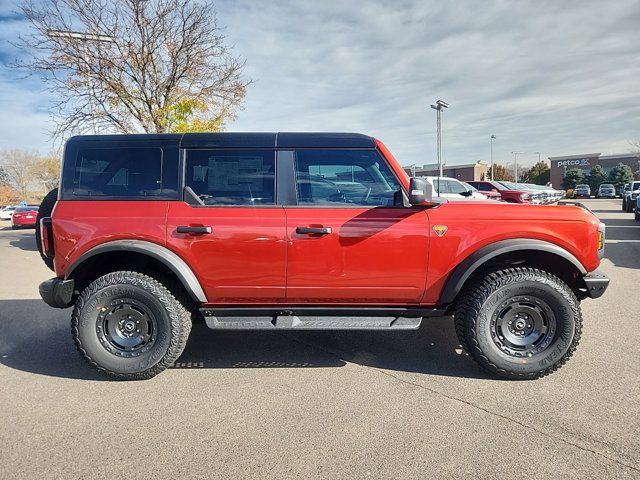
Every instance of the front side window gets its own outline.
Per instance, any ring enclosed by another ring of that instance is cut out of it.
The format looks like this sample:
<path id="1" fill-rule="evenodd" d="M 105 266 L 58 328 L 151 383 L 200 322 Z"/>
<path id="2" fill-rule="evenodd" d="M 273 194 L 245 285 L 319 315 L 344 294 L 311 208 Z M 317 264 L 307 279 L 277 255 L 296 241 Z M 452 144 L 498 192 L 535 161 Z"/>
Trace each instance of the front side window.
<path id="1" fill-rule="evenodd" d="M 73 194 L 81 196 L 122 198 L 157 196 L 162 193 L 162 148 L 147 148 L 125 147 L 123 148 L 92 148 L 80 149 L 76 161 L 73 188 Z"/>
<path id="2" fill-rule="evenodd" d="M 356 206 L 393 206 L 395 196 L 401 192 L 401 186 L 386 162 L 373 150 L 347 150 L 321 149 L 317 150 L 296 150 L 296 186 L 299 205 Z"/>
<path id="3" fill-rule="evenodd" d="M 186 185 L 190 187 L 205 205 L 235 206 L 239 205 L 254 206 L 275 204 L 275 151 L 271 150 L 256 151 L 252 150 L 191 150 L 187 152 L 186 169 Z"/>

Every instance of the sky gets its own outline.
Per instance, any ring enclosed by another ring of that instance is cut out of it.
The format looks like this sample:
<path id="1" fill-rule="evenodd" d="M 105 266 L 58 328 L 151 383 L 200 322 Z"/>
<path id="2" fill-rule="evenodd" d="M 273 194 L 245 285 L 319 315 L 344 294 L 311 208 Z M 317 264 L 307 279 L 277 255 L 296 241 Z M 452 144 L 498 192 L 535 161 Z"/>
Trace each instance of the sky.
<path id="1" fill-rule="evenodd" d="M 443 114 L 444 157 L 449 166 L 490 159 L 490 135 L 495 133 L 495 162 L 510 163 L 513 151 L 525 152 L 519 156 L 520 163 L 534 164 L 540 151 L 542 157 L 599 152 L 606 154 L 629 152 L 631 141 L 640 139 L 640 0 L 580 1 L 393 1 L 296 1 L 220 0 L 214 3 L 234 53 L 246 59 L 245 76 L 252 79 L 244 106 L 229 131 L 344 131 L 366 133 L 382 140 L 404 165 L 436 162 L 435 111 L 428 106 L 441 98 L 451 105 Z M 34 148 L 46 152 L 51 148 L 49 108 L 52 98 L 36 78 L 23 78 L 6 64 L 20 54 L 8 43 L 29 26 L 16 14 L 13 0 L 0 0 L 0 148 Z"/>

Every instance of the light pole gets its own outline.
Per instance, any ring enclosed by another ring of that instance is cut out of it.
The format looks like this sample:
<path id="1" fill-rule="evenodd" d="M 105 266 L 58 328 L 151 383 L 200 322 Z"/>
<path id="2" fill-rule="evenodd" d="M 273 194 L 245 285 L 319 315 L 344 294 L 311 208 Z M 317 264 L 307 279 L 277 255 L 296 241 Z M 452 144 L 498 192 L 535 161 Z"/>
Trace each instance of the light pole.
<path id="1" fill-rule="evenodd" d="M 431 105 L 431 108 L 437 110 L 437 153 L 439 169 L 439 177 L 443 177 L 442 154 L 442 143 L 441 114 L 442 110 L 449 107 L 449 104 L 441 100 L 437 100 L 436 103 Z"/>
<path id="2" fill-rule="evenodd" d="M 490 159 L 491 177 L 492 182 L 494 179 L 494 155 L 493 151 L 494 141 L 496 139 L 496 135 L 492 134 L 490 137 L 490 147 L 491 157 Z"/>
<path id="3" fill-rule="evenodd" d="M 538 155 L 538 163 L 542 162 L 541 161 L 541 152 L 533 152 Z"/>
<path id="4" fill-rule="evenodd" d="M 51 29 L 47 31 L 47 36 L 54 38 L 64 38 L 73 41 L 77 40 L 78 41 L 83 42 L 82 55 L 84 64 L 85 63 L 84 67 L 88 70 L 89 60 L 87 53 L 87 46 L 88 42 L 117 43 L 114 37 L 106 35 L 78 32 L 59 30 L 51 30 Z M 94 103 L 95 91 L 93 84 L 89 85 L 88 79 L 87 82 L 91 89 L 91 95 L 89 100 L 91 112 L 91 118 L 93 129 L 93 133 L 96 134 L 97 130 L 95 120 L 95 107 Z"/>
<path id="5" fill-rule="evenodd" d="M 517 157 L 519 154 L 523 154 L 525 152 L 519 152 L 513 151 L 511 152 L 514 156 L 515 168 L 515 181 L 518 182 L 518 168 Z"/>

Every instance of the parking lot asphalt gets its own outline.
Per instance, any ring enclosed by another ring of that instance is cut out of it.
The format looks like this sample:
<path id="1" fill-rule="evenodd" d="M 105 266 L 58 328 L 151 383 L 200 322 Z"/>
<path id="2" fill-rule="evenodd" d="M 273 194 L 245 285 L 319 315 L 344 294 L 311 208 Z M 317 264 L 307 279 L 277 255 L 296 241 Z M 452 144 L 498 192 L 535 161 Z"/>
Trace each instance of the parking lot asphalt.
<path id="1" fill-rule="evenodd" d="M 583 301 L 584 324 L 582 339 L 575 356 L 557 373 L 537 381 L 502 381 L 486 375 L 459 347 L 449 318 L 426 320 L 418 332 L 283 333 L 215 332 L 196 324 L 186 350 L 176 366 L 150 381 L 116 382 L 97 375 L 77 354 L 69 331 L 70 310 L 51 309 L 38 298 L 38 283 L 52 275 L 38 257 L 32 230 L 12 231 L 4 221 L 0 233 L 0 479 L 53 478 L 514 478 L 520 475 L 539 478 L 640 478 L 640 323 L 640 223 L 620 210 L 620 200 L 587 200 L 589 207 L 607 223 L 606 257 L 600 268 L 611 278 L 611 286 L 602 299 Z"/>

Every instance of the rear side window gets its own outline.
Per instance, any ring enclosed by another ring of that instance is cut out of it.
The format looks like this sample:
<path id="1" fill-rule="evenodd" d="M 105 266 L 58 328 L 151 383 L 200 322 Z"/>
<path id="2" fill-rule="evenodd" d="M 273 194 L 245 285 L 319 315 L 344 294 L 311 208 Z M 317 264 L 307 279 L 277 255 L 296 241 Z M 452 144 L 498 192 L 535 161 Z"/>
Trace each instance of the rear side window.
<path id="1" fill-rule="evenodd" d="M 125 147 L 123 148 L 81 148 L 78 152 L 75 167 L 72 192 L 78 196 L 122 198 L 153 197 L 162 196 L 162 183 L 163 153 L 161 148 L 151 148 Z"/>
<path id="2" fill-rule="evenodd" d="M 494 188 L 489 184 L 481 183 L 471 183 L 471 185 L 475 186 L 478 190 L 483 191 L 490 191 Z"/>
<path id="3" fill-rule="evenodd" d="M 275 205 L 275 150 L 191 150 L 187 152 L 186 169 L 186 183 L 206 205 L 219 206 L 250 206 Z"/>
<path id="4" fill-rule="evenodd" d="M 300 205 L 322 205 L 382 206 L 393 206 L 395 196 L 401 192 L 400 184 L 385 161 L 373 150 L 345 150 L 320 149 L 316 150 L 296 150 L 296 182 L 298 201 Z"/>

